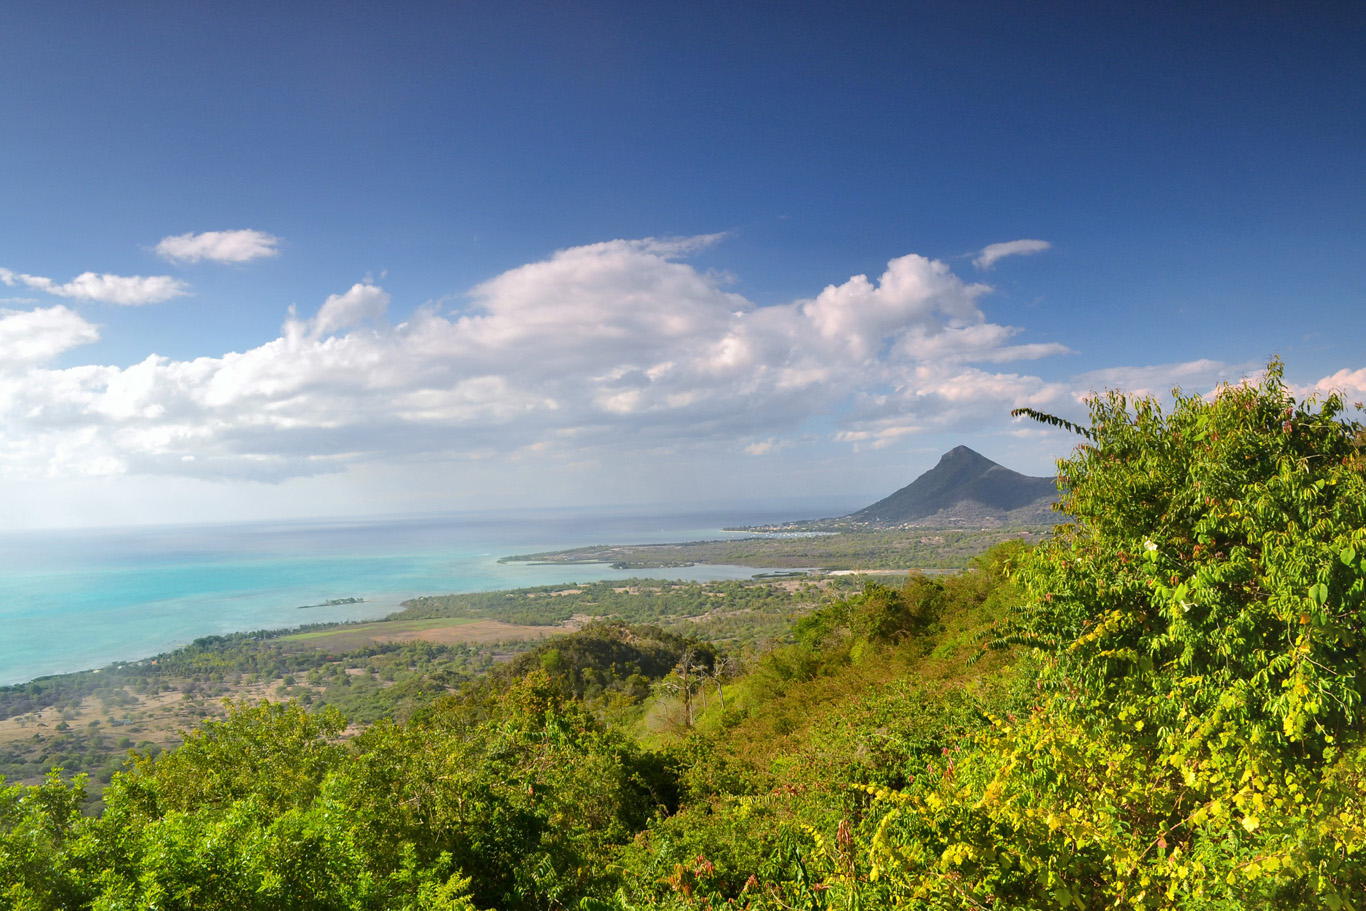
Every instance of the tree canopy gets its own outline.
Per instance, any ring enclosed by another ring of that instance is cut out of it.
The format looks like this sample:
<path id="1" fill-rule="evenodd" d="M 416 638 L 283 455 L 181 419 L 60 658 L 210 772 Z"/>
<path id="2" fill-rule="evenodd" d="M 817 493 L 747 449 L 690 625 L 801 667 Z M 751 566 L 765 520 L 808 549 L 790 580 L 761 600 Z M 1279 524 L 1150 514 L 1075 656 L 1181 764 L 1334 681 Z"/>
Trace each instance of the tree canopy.
<path id="1" fill-rule="evenodd" d="M 1028 717 L 995 720 L 969 753 L 939 769 L 925 786 L 882 798 L 887 810 L 871 848 L 890 894 L 920 907 L 1101 907 L 1134 908 L 1359 907 L 1366 884 L 1366 753 L 1361 703 L 1366 681 L 1366 478 L 1361 425 L 1346 418 L 1338 396 L 1296 402 L 1274 361 L 1259 381 L 1222 387 L 1210 398 L 1178 395 L 1169 413 L 1154 399 L 1110 394 L 1093 400 L 1085 441 L 1060 466 L 1061 508 L 1074 520 L 1024 560 L 1016 577 L 1027 593 L 1019 612 L 995 631 L 994 645 L 1029 645 L 1042 659 L 1037 698 Z"/>

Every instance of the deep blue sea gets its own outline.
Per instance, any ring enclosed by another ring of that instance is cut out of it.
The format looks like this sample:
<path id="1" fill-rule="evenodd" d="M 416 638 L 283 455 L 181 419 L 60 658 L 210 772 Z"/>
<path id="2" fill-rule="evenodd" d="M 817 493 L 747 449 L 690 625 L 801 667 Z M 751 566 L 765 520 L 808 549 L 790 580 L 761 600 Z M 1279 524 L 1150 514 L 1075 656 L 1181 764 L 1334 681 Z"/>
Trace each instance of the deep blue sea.
<path id="1" fill-rule="evenodd" d="M 155 655 L 205 635 L 385 616 L 413 595 L 476 591 L 645 575 L 696 580 L 751 577 L 758 569 L 718 566 L 648 571 L 615 571 L 604 565 L 576 567 L 498 564 L 500 556 L 595 544 L 665 542 L 724 538 L 723 526 L 808 517 L 753 509 L 746 513 L 655 515 L 564 510 L 372 520 L 159 527 L 71 531 L 38 531 L 0 536 L 0 685 Z M 299 609 L 341 598 L 364 598 L 359 604 Z"/>

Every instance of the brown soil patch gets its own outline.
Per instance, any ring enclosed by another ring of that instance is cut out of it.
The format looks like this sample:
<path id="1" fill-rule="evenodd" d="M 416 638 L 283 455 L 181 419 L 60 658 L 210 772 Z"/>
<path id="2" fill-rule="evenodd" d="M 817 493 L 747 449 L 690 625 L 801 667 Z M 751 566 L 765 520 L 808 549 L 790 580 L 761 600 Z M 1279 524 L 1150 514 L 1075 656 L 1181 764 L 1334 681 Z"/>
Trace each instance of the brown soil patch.
<path id="1" fill-rule="evenodd" d="M 405 642 L 423 640 L 439 644 L 476 643 L 486 643 L 516 639 L 539 639 L 563 633 L 565 628 L 554 626 L 529 626 L 509 624 L 490 620 L 478 620 L 456 626 L 445 626 L 375 635 L 370 638 L 377 642 Z"/>

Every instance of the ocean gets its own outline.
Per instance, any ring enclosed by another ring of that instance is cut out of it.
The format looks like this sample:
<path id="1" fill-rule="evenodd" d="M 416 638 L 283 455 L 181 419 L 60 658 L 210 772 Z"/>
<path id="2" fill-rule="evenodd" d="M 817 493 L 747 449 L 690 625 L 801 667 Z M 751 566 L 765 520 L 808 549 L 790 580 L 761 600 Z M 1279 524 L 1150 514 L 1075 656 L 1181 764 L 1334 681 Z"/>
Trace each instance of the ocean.
<path id="1" fill-rule="evenodd" d="M 724 538 L 722 527 L 797 518 L 767 512 L 657 515 L 567 509 L 431 516 L 417 518 L 30 532 L 0 535 L 0 685 L 152 656 L 206 635 L 386 616 L 414 595 L 491 590 L 637 576 L 698 580 L 749 578 L 760 569 L 721 566 L 619 571 L 604 565 L 546 566 L 498 563 L 498 557 L 596 544 L 668 542 Z M 363 598 L 355 604 L 324 605 L 329 600 Z"/>

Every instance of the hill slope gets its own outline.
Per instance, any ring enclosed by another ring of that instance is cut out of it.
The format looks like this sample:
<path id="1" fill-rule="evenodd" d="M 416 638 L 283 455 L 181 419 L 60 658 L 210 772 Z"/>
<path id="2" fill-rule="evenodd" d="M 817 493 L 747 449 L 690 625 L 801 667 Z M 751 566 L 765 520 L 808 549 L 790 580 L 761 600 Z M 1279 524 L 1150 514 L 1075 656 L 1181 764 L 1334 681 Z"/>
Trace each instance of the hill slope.
<path id="1" fill-rule="evenodd" d="M 1052 478 L 1026 476 L 997 464 L 965 446 L 958 446 L 942 456 L 936 466 L 893 494 L 847 517 L 851 520 L 887 524 L 900 524 L 933 518 L 937 521 L 978 521 L 984 519 L 1007 521 L 1049 521 L 1051 504 L 1057 497 L 1056 483 Z"/>

